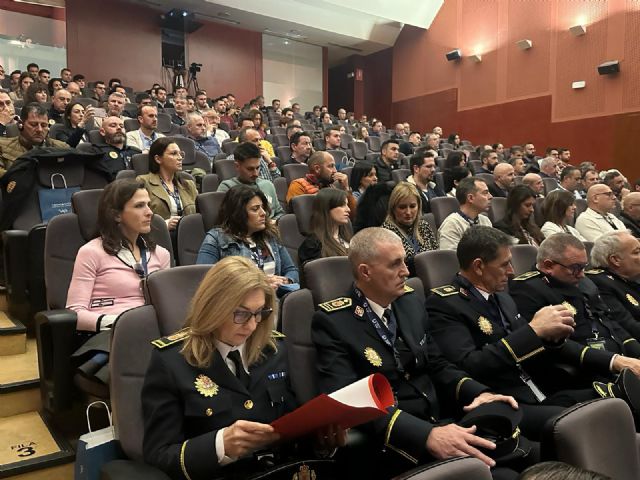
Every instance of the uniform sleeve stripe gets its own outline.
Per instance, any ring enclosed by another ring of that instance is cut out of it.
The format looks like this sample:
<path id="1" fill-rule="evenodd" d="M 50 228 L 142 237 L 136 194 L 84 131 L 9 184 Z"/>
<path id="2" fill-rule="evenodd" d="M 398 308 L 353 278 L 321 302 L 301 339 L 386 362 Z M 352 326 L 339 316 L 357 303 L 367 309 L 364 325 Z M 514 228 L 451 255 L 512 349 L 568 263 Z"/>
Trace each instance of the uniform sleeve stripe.
<path id="1" fill-rule="evenodd" d="M 187 480 L 192 480 L 186 469 L 185 462 L 185 451 L 188 440 L 182 444 L 180 455 L 180 463 L 182 471 Z"/>
<path id="2" fill-rule="evenodd" d="M 408 460 L 415 464 L 418 464 L 418 460 L 403 450 L 387 444 L 386 447 L 387 447 L 406 458 Z"/>
<path id="3" fill-rule="evenodd" d="M 584 361 L 585 354 L 586 354 L 589 348 L 588 346 L 586 347 L 584 347 L 580 355 L 580 364 L 582 365 Z"/>
<path id="4" fill-rule="evenodd" d="M 505 338 L 502 338 L 501 341 L 505 346 L 511 355 L 514 359 L 517 364 L 539 353 L 544 351 L 544 347 L 540 347 L 520 357 L 517 356 Z"/>
<path id="5" fill-rule="evenodd" d="M 462 386 L 464 382 L 472 379 L 469 377 L 462 377 L 464 378 L 460 379 L 456 387 L 456 393 L 455 391 L 456 400 L 459 400 L 460 392 Z"/>
<path id="6" fill-rule="evenodd" d="M 400 415 L 401 411 L 400 409 L 397 409 L 392 416 L 387 426 L 385 437 L 385 441 L 384 443 L 388 445 L 389 443 L 390 438 L 392 429 L 397 418 Z"/>
<path id="7" fill-rule="evenodd" d="M 630 342 L 635 341 L 637 340 L 634 338 L 630 338 L 626 340 L 623 342 L 623 346 L 624 345 Z"/>

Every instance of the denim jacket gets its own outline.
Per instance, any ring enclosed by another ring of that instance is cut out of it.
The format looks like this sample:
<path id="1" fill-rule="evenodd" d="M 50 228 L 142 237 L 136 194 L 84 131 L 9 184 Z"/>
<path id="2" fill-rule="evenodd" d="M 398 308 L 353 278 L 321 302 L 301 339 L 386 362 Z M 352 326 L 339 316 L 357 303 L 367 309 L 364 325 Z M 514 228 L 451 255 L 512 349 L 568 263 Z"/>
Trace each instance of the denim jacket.
<path id="1" fill-rule="evenodd" d="M 219 228 L 213 228 L 207 233 L 199 251 L 196 264 L 214 264 L 223 258 L 230 256 L 242 256 L 251 259 L 251 251 L 247 245 L 228 235 Z M 275 261 L 275 274 L 289 278 L 292 283 L 299 283 L 299 278 L 298 271 L 288 252 L 284 246 L 280 244 L 277 240 L 273 239 L 268 242 L 268 246 Z"/>

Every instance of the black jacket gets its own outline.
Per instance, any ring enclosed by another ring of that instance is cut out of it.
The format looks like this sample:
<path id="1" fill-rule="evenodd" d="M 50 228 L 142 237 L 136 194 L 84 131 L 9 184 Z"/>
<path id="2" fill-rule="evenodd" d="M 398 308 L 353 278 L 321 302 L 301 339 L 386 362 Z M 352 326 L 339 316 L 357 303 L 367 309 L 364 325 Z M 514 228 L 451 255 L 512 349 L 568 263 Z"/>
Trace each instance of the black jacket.
<path id="1" fill-rule="evenodd" d="M 630 232 L 633 235 L 637 238 L 640 238 L 640 224 L 632 219 L 627 215 L 624 212 L 620 212 L 619 218 L 627 228 Z"/>
<path id="2" fill-rule="evenodd" d="M 636 339 L 640 338 L 640 284 L 635 281 L 628 281 L 623 279 L 614 273 L 606 269 L 593 269 L 586 272 L 589 278 L 594 282 L 598 289 L 603 300 L 611 311 L 611 315 Z"/>
<path id="3" fill-rule="evenodd" d="M 99 160 L 86 166 L 92 169 L 103 175 L 108 182 L 115 180 L 117 173 L 122 170 L 128 169 L 132 169 L 131 163 L 133 155 L 142 153 L 138 148 L 126 146 L 122 149 L 104 143 L 92 145 L 92 152 L 100 156 Z"/>

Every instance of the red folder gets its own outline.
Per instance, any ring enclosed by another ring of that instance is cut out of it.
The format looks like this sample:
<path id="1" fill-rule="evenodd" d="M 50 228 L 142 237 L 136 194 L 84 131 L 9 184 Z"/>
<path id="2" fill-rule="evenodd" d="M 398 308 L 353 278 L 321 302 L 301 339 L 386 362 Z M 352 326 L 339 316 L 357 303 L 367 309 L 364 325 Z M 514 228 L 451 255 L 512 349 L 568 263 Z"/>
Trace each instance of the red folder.
<path id="1" fill-rule="evenodd" d="M 271 423 L 276 432 L 280 434 L 283 440 L 296 438 L 307 435 L 329 425 L 339 425 L 344 429 L 363 424 L 387 414 L 387 408 L 394 404 L 394 397 L 390 384 L 384 375 L 376 373 L 353 383 L 329 395 L 321 394 L 292 412 L 283 416 Z"/>

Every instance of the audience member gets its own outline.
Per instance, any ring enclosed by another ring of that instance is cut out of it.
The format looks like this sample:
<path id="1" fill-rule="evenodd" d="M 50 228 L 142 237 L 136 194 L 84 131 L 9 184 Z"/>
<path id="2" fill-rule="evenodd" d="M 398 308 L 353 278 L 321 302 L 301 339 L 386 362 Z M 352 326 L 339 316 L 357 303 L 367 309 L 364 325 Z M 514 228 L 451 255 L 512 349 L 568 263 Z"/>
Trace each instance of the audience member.
<path id="1" fill-rule="evenodd" d="M 72 73 L 70 69 L 65 67 L 65 68 L 61 69 L 60 73 L 60 77 L 64 87 L 66 88 L 67 84 L 72 81 Z"/>
<path id="2" fill-rule="evenodd" d="M 211 165 L 213 165 L 214 157 L 222 151 L 216 138 L 211 136 L 207 135 L 207 125 L 202 115 L 193 111 L 187 115 L 186 127 L 187 133 L 186 137 L 191 139 L 195 142 L 196 150 L 206 155 L 209 160 Z"/>
<path id="3" fill-rule="evenodd" d="M 53 78 L 49 81 L 48 85 L 49 95 L 51 99 L 54 96 L 55 92 L 63 88 L 62 81 L 58 78 Z"/>
<path id="4" fill-rule="evenodd" d="M 78 83 L 71 81 L 73 82 L 69 82 L 66 88 L 66 90 L 70 93 L 72 98 L 74 98 L 82 96 L 81 88 L 80 87 Z"/>
<path id="5" fill-rule="evenodd" d="M 166 108 L 173 108 L 173 103 L 168 100 L 167 95 L 167 90 L 162 87 L 155 87 L 154 94 L 159 111 L 163 111 Z"/>
<path id="6" fill-rule="evenodd" d="M 456 250 L 461 237 L 468 228 L 479 225 L 492 227 L 491 222 L 487 216 L 482 214 L 487 212 L 489 208 L 492 196 L 485 182 L 475 177 L 469 177 L 459 181 L 456 191 L 456 198 L 460 205 L 459 210 L 448 215 L 441 224 L 437 232 L 439 249 Z"/>
<path id="7" fill-rule="evenodd" d="M 63 118 L 63 128 L 57 129 L 54 138 L 64 142 L 70 146 L 75 148 L 81 142 L 89 141 L 86 135 L 88 131 L 86 127 L 93 124 L 93 108 L 89 104 L 87 107 L 75 100 L 67 105 Z"/>
<path id="8" fill-rule="evenodd" d="M 422 197 L 415 186 L 407 182 L 400 182 L 394 188 L 389 199 L 387 215 L 382 227 L 392 231 L 401 239 L 406 255 L 405 259 L 411 276 L 415 276 L 414 256 L 419 253 L 430 250 L 436 250 L 438 245 L 435 235 L 430 226 L 421 213 Z"/>
<path id="9" fill-rule="evenodd" d="M 509 164 L 514 168 L 514 175 L 517 176 L 524 176 L 527 172 L 526 165 L 523 159 L 521 158 L 512 158 L 509 160 Z"/>
<path id="10" fill-rule="evenodd" d="M 558 188 L 562 190 L 569 191 L 574 197 L 578 199 L 582 199 L 583 197 L 579 191 L 581 178 L 582 177 L 579 169 L 575 167 L 571 166 L 567 166 L 561 171 L 560 176 L 560 180 Z"/>
<path id="11" fill-rule="evenodd" d="M 215 137 L 221 147 L 224 141 L 230 140 L 230 135 L 223 129 L 219 128 L 220 122 L 220 115 L 213 109 L 209 109 L 204 111 L 203 115 L 207 123 L 207 131 L 210 136 Z"/>
<path id="12" fill-rule="evenodd" d="M 9 94 L 10 98 L 15 102 L 19 100 L 23 100 L 28 88 L 34 83 L 33 77 L 27 72 L 23 72 L 20 76 L 18 84 Z"/>
<path id="13" fill-rule="evenodd" d="M 634 237 L 640 238 L 640 192 L 631 192 L 625 196 L 622 202 L 622 211 L 620 215 L 620 220 Z"/>
<path id="14" fill-rule="evenodd" d="M 462 145 L 460 135 L 456 133 L 451 133 L 448 137 L 447 142 L 451 145 L 454 150 L 456 150 L 460 149 Z"/>
<path id="15" fill-rule="evenodd" d="M 285 214 L 284 211 L 278 200 L 275 188 L 272 182 L 260 177 L 259 172 L 262 159 L 260 150 L 256 144 L 251 142 L 243 142 L 238 145 L 234 152 L 234 160 L 237 176 L 223 181 L 218 187 L 218 191 L 226 191 L 237 185 L 243 184 L 248 185 L 263 192 L 268 201 L 270 214 L 274 220 Z"/>
<path id="16" fill-rule="evenodd" d="M 101 104 L 103 100 L 106 93 L 106 87 L 104 82 L 102 81 L 97 81 L 94 85 L 91 98 L 92 98 L 98 102 L 98 104 Z"/>
<path id="17" fill-rule="evenodd" d="M 260 177 L 266 180 L 272 181 L 281 176 L 281 173 L 276 163 L 272 145 L 266 140 L 261 138 L 259 132 L 252 126 L 248 127 L 243 127 L 240 131 L 238 137 L 238 142 L 247 142 L 255 144 L 260 150 Z"/>
<path id="18" fill-rule="evenodd" d="M 404 262 L 405 250 L 397 235 L 385 229 L 373 228 L 360 231 L 351 239 L 349 257 L 355 279 L 354 285 L 345 297 L 320 304 L 312 322 L 312 338 L 317 354 L 316 364 L 320 390 L 328 394 L 373 373 L 382 373 L 390 382 L 397 400 L 386 415 L 358 428 L 377 444 L 388 448 L 374 456 L 376 461 L 358 468 L 372 470 L 365 477 L 391 478 L 421 459 L 426 462 L 451 457 L 462 451 L 477 457 L 492 467 L 496 463 L 474 447 L 492 448 L 492 442 L 473 435 L 475 430 L 464 429 L 453 423 L 438 423 L 440 401 L 451 398 L 467 412 L 481 404 L 494 401 L 505 402 L 516 409 L 514 398 L 490 393 L 486 386 L 477 382 L 445 360 L 428 332 L 426 311 L 420 297 L 404 284 L 409 273 Z M 402 466 L 398 462 L 402 457 L 406 463 L 408 456 L 415 460 Z M 372 322 L 379 334 L 369 334 Z"/>
<path id="19" fill-rule="evenodd" d="M 35 102 L 40 103 L 46 103 L 48 99 L 48 89 L 45 85 L 38 82 L 35 82 L 28 87 L 23 99 L 23 103 L 24 105 Z"/>
<path id="20" fill-rule="evenodd" d="M 529 187 L 536 194 L 536 198 L 544 198 L 544 183 L 540 175 L 536 173 L 528 173 L 523 177 L 522 184 Z"/>
<path id="21" fill-rule="evenodd" d="M 66 108 L 72 100 L 71 94 L 65 89 L 60 89 L 55 92 L 53 96 L 51 106 L 48 112 L 49 120 L 50 124 L 58 123 L 61 124 L 64 122 L 64 115 Z"/>
<path id="22" fill-rule="evenodd" d="M 479 170 L 473 173 L 475 174 L 480 173 L 493 174 L 495 168 L 498 163 L 498 154 L 493 150 L 484 150 L 480 155 L 481 166 Z"/>
<path id="23" fill-rule="evenodd" d="M 557 180 L 558 176 L 557 174 L 558 170 L 558 159 L 551 157 L 545 157 L 540 163 L 540 171 L 539 175 L 543 178 L 551 178 Z"/>
<path id="24" fill-rule="evenodd" d="M 267 197 L 261 190 L 247 185 L 237 185 L 227 191 L 220 208 L 220 226 L 214 228 L 207 233 L 200 249 L 197 259 L 197 264 L 215 264 L 223 258 L 231 256 L 242 256 L 250 259 L 267 275 L 270 285 L 281 296 L 291 290 L 293 284 L 299 283 L 298 271 L 285 247 L 281 244 Z"/>
<path id="25" fill-rule="evenodd" d="M 407 179 L 407 182 L 415 185 L 421 197 L 422 209 L 422 214 L 431 212 L 431 199 L 438 197 L 444 197 L 445 193 L 441 188 L 437 186 L 434 180 L 436 167 L 434 155 L 433 151 L 421 151 L 423 152 L 413 154 L 410 159 L 410 166 L 412 173 Z"/>
<path id="26" fill-rule="evenodd" d="M 588 208 L 576 218 L 575 227 L 586 240 L 593 242 L 604 233 L 615 230 L 626 230 L 625 224 L 611 213 L 616 207 L 616 200 L 615 195 L 609 186 L 602 184 L 595 184 L 587 191 L 587 200 Z"/>
<path id="27" fill-rule="evenodd" d="M 535 193 L 527 186 L 521 185 L 513 188 L 507 199 L 505 216 L 501 220 L 494 224 L 494 227 L 511 237 L 514 244 L 529 244 L 537 247 L 543 241 L 543 235 L 538 227 L 533 221 L 533 216 L 535 201 Z"/>
<path id="28" fill-rule="evenodd" d="M 542 209 L 544 221 L 541 231 L 545 238 L 547 238 L 557 233 L 567 233 L 572 235 L 582 241 L 586 239 L 573 227 L 569 224 L 574 222 L 576 209 L 575 197 L 568 191 L 558 189 L 549 193 L 544 200 Z"/>
<path id="29" fill-rule="evenodd" d="M 611 316 L 636 339 L 640 337 L 640 283 L 640 241 L 629 232 L 625 231 L 614 231 L 602 235 L 594 243 L 591 253 L 591 262 L 592 269 L 585 272 L 598 288 L 600 295 L 607 306 L 611 311 Z"/>
<path id="30" fill-rule="evenodd" d="M 38 73 L 38 79 L 37 77 L 38 82 L 39 82 L 47 86 L 49 82 L 51 77 L 50 71 L 46 69 L 40 69 Z"/>
<path id="31" fill-rule="evenodd" d="M 377 184 L 378 181 L 375 166 L 371 163 L 366 161 L 357 162 L 352 169 L 349 179 L 349 182 L 353 197 L 359 202 L 367 189 L 371 186 Z"/>
<path id="32" fill-rule="evenodd" d="M 176 125 L 181 126 L 185 125 L 188 112 L 188 104 L 186 96 L 174 96 L 173 100 L 174 104 L 174 112 L 171 116 L 171 122 Z"/>
<path id="33" fill-rule="evenodd" d="M 9 125 L 16 124 L 16 120 L 19 118 L 15 112 L 15 108 L 13 102 L 9 96 L 6 92 L 0 90 L 0 138 L 6 136 L 6 127 Z"/>
<path id="34" fill-rule="evenodd" d="M 452 168 L 443 172 L 443 178 L 444 188 L 447 192 L 446 196 L 456 198 L 456 189 L 460 181 L 465 178 L 472 176 L 471 171 L 467 167 L 463 166 L 456 166 Z"/>
<path id="35" fill-rule="evenodd" d="M 360 126 L 356 128 L 355 136 L 354 141 L 366 142 L 369 137 L 369 132 L 367 127 L 365 126 Z"/>
<path id="36" fill-rule="evenodd" d="M 417 148 L 419 148 L 421 144 L 421 136 L 419 132 L 415 131 L 409 133 L 407 141 L 402 141 L 401 142 L 402 138 L 398 139 L 401 141 L 399 151 L 406 156 L 411 156 Z"/>
<path id="37" fill-rule="evenodd" d="M 443 163 L 442 170 L 446 172 L 454 167 L 459 166 L 463 166 L 463 167 L 467 166 L 467 161 L 465 153 L 462 151 L 450 151 L 445 159 Z"/>
<path id="38" fill-rule="evenodd" d="M 610 188 L 614 194 L 617 201 L 621 201 L 623 197 L 628 191 L 624 193 L 626 180 L 622 174 L 617 170 L 611 170 L 603 177 L 603 183 L 610 187 Z"/>
<path id="39" fill-rule="evenodd" d="M 598 173 L 594 168 L 589 168 L 584 170 L 582 177 L 580 191 L 582 198 L 586 198 L 586 193 L 590 187 L 600 181 Z"/>
<path id="40" fill-rule="evenodd" d="M 299 262 L 301 266 L 308 262 L 319 258 L 335 256 L 347 256 L 351 234 L 348 200 L 346 192 L 340 189 L 325 189 L 318 191 L 313 200 L 310 222 L 310 232 L 298 249 Z"/>
<path id="41" fill-rule="evenodd" d="M 494 182 L 489 184 L 489 189 L 493 197 L 508 197 L 515 183 L 514 174 L 514 168 L 508 163 L 503 163 L 496 165 L 493 172 Z"/>
<path id="42" fill-rule="evenodd" d="M 137 119 L 139 123 L 139 129 L 130 131 L 126 133 L 126 141 L 127 145 L 138 149 L 143 153 L 147 153 L 156 139 L 164 137 L 164 134 L 157 131 L 158 121 L 158 114 L 156 105 L 143 105 L 138 108 Z"/>
<path id="43" fill-rule="evenodd" d="M 0 177 L 4 175 L 17 158 L 34 148 L 40 147 L 69 148 L 67 144 L 54 139 L 48 138 L 49 126 L 47 111 L 40 103 L 33 103 L 22 107 L 20 115 L 20 134 L 16 137 L 8 137 L 0 138 Z"/>
<path id="44" fill-rule="evenodd" d="M 307 162 L 313 150 L 311 136 L 306 132 L 297 132 L 290 138 L 290 144 L 291 154 L 289 158 L 285 160 L 284 164 L 308 163 Z"/>
<path id="45" fill-rule="evenodd" d="M 399 146 L 396 140 L 387 140 L 382 143 L 381 148 L 380 155 L 376 160 L 375 164 L 378 180 L 382 182 L 392 181 L 392 171 L 398 169 Z"/>
<path id="46" fill-rule="evenodd" d="M 119 171 L 132 168 L 131 160 L 134 154 L 142 153 L 139 149 L 126 145 L 126 138 L 123 120 L 115 116 L 111 116 L 103 119 L 99 132 L 101 138 L 101 142 L 97 144 L 93 144 L 93 153 L 102 155 L 100 159 L 88 164 L 89 168 L 95 169 L 100 173 L 110 182 L 114 180 Z"/>
<path id="47" fill-rule="evenodd" d="M 154 214 L 160 215 L 164 219 L 171 234 L 174 246 L 177 238 L 177 224 L 183 216 L 196 213 L 195 204 L 195 199 L 198 193 L 194 181 L 180 176 L 184 154 L 171 137 L 163 137 L 154 141 L 149 150 L 148 157 L 149 173 L 138 177 L 148 191 L 151 198 L 150 207 Z"/>

